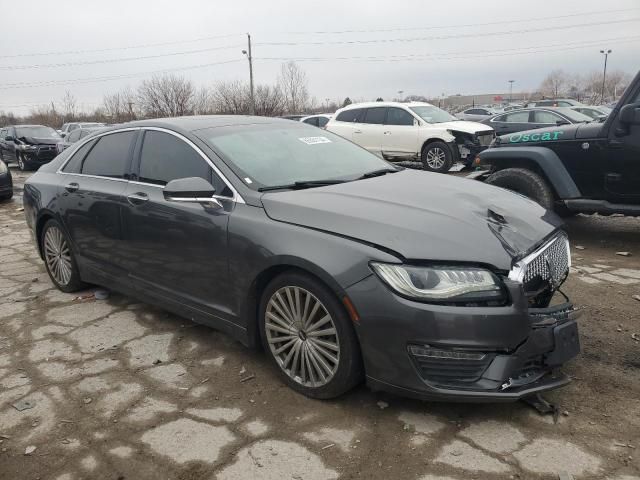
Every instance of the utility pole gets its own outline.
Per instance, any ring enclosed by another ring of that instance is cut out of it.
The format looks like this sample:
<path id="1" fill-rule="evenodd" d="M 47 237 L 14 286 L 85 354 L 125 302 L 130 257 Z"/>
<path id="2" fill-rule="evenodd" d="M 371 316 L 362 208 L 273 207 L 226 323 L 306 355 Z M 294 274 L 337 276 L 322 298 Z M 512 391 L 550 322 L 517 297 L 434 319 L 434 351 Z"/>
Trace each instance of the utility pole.
<path id="1" fill-rule="evenodd" d="M 250 85 L 250 100 L 251 114 L 255 116 L 255 108 L 254 89 L 253 74 L 252 61 L 251 38 L 250 33 L 247 33 L 248 45 L 248 50 L 242 50 L 242 53 L 246 55 L 249 63 Z"/>
<path id="2" fill-rule="evenodd" d="M 513 102 L 512 101 L 512 95 L 513 83 L 516 81 L 514 80 L 508 80 L 509 84 L 510 84 L 509 97 L 509 103 Z"/>
<path id="3" fill-rule="evenodd" d="M 403 100 L 403 96 L 401 95 L 405 92 L 403 90 L 399 90 L 398 93 L 400 98 L 399 99 L 400 102 L 404 101 Z"/>
<path id="4" fill-rule="evenodd" d="M 600 50 L 600 53 L 604 55 L 604 68 L 603 75 L 602 92 L 601 97 L 602 95 L 602 104 L 606 103 L 605 102 L 605 88 L 606 72 L 608 55 L 612 52 L 611 48 L 606 50 Z"/>
<path id="5" fill-rule="evenodd" d="M 128 101 L 127 104 L 128 104 L 129 114 L 129 118 L 130 120 L 134 120 L 135 118 L 132 107 L 135 103 L 131 101 Z"/>

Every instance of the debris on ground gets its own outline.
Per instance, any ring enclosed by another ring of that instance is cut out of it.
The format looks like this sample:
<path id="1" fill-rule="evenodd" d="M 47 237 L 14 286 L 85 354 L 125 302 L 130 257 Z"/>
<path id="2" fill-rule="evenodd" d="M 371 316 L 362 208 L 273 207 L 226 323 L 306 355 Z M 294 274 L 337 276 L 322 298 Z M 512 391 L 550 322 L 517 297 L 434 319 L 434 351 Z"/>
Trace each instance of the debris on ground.
<path id="1" fill-rule="evenodd" d="M 570 474 L 568 472 L 562 471 L 560 472 L 558 472 L 558 480 L 574 480 L 574 477 Z"/>
<path id="2" fill-rule="evenodd" d="M 25 455 L 30 455 L 35 451 L 37 447 L 32 445 L 31 446 L 27 446 L 25 450 Z"/>
<path id="3" fill-rule="evenodd" d="M 377 404 L 378 407 L 382 410 L 389 407 L 389 404 L 386 402 L 382 401 L 378 401 Z"/>
<path id="4" fill-rule="evenodd" d="M 624 256 L 626 257 L 631 256 L 631 253 L 627 251 L 622 251 L 614 253 L 619 256 Z"/>
<path id="5" fill-rule="evenodd" d="M 109 291 L 104 289 L 99 289 L 94 291 L 94 296 L 96 300 L 105 300 L 109 298 Z"/>
<path id="6" fill-rule="evenodd" d="M 542 415 L 546 415 L 548 414 L 553 415 L 553 422 L 557 424 L 560 411 L 557 405 L 552 404 L 546 400 L 539 394 L 529 396 L 525 397 L 521 400 L 532 407 Z"/>
<path id="7" fill-rule="evenodd" d="M 92 401 L 92 399 L 88 397 L 83 399 L 84 404 L 90 404 Z"/>
<path id="8" fill-rule="evenodd" d="M 636 333 L 632 333 L 631 336 L 632 339 L 638 342 L 640 342 L 640 334 Z"/>
<path id="9" fill-rule="evenodd" d="M 255 375 L 250 375 L 246 377 L 245 377 L 240 380 L 241 383 L 243 383 L 247 381 L 251 380 L 255 378 Z"/>
<path id="10" fill-rule="evenodd" d="M 632 298 L 638 301 L 640 301 L 640 295 L 633 295 Z"/>
<path id="11" fill-rule="evenodd" d="M 239 375 L 241 376 L 245 374 L 246 373 L 246 369 L 243 365 L 240 371 L 239 370 Z"/>
<path id="12" fill-rule="evenodd" d="M 35 403 L 34 401 L 26 400 L 23 399 L 16 402 L 11 405 L 17 410 L 20 411 L 31 409 L 35 407 Z"/>
<path id="13" fill-rule="evenodd" d="M 74 301 L 83 301 L 95 298 L 93 293 L 89 293 L 87 294 L 81 295 L 74 298 Z"/>
<path id="14" fill-rule="evenodd" d="M 153 365 L 157 365 L 163 362 L 161 361 L 163 360 L 157 359 L 152 362 Z"/>
<path id="15" fill-rule="evenodd" d="M 581 245 L 577 245 L 576 244 L 575 249 L 580 250 L 585 250 L 585 247 Z"/>
<path id="16" fill-rule="evenodd" d="M 325 450 L 335 446 L 335 445 L 336 444 L 332 443 L 327 445 L 321 448 L 323 449 L 321 450 Z"/>

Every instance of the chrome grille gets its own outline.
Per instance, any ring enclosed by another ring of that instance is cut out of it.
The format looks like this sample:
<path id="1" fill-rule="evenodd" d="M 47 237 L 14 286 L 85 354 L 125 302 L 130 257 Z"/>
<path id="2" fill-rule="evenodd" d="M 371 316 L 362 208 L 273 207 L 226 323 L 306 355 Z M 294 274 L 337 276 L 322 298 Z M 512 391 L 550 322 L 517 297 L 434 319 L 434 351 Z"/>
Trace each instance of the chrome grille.
<path id="1" fill-rule="evenodd" d="M 510 278 L 521 282 L 526 285 L 535 280 L 547 282 L 551 280 L 555 284 L 559 284 L 565 277 L 571 264 L 569 244 L 566 234 L 560 234 L 537 250 L 516 264 L 509 276 Z"/>

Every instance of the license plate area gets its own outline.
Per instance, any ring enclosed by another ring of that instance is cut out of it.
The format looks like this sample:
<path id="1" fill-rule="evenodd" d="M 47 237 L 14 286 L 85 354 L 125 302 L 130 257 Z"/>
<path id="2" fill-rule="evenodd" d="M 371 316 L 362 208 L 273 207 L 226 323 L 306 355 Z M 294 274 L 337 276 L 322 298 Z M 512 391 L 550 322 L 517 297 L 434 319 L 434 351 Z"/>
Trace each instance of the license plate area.
<path id="1" fill-rule="evenodd" d="M 550 366 L 557 366 L 565 363 L 572 358 L 578 355 L 580 351 L 580 343 L 577 322 L 573 321 L 568 321 L 554 328 L 553 333 L 555 345 L 554 350 L 546 355 L 546 363 Z"/>

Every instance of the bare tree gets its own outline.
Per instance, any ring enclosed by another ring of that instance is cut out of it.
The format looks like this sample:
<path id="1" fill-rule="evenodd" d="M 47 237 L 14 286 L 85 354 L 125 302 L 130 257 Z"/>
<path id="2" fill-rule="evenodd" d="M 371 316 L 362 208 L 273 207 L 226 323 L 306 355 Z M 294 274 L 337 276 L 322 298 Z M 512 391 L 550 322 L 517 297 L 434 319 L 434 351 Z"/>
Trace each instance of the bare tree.
<path id="1" fill-rule="evenodd" d="M 230 114 L 248 114 L 250 111 L 250 95 L 248 86 L 238 80 L 230 82 L 219 82 L 214 88 L 212 95 L 214 108 L 217 113 Z"/>
<path id="2" fill-rule="evenodd" d="M 278 82 L 282 90 L 286 100 L 286 111 L 290 113 L 300 113 L 306 109 L 309 97 L 306 74 L 293 60 L 283 64 Z"/>
<path id="3" fill-rule="evenodd" d="M 68 90 L 67 90 L 62 100 L 62 109 L 65 120 L 70 121 L 75 120 L 77 112 L 77 101 L 74 95 Z"/>
<path id="4" fill-rule="evenodd" d="M 540 90 L 543 95 L 550 96 L 557 98 L 564 93 L 566 87 L 568 82 L 567 74 L 563 70 L 557 69 L 548 74 L 543 81 L 540 86 Z"/>
<path id="5" fill-rule="evenodd" d="M 271 86 L 267 85 L 258 85 L 255 90 L 255 114 L 262 116 L 273 116 L 282 115 L 285 109 L 286 101 L 281 89 L 278 85 Z"/>
<path id="6" fill-rule="evenodd" d="M 137 100 L 142 111 L 148 116 L 156 117 L 169 116 L 179 116 L 191 114 L 194 108 L 194 104 L 195 88 L 192 82 L 181 77 L 172 75 L 165 75 L 161 76 L 155 76 L 149 80 L 143 81 L 137 92 Z"/>

